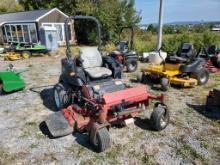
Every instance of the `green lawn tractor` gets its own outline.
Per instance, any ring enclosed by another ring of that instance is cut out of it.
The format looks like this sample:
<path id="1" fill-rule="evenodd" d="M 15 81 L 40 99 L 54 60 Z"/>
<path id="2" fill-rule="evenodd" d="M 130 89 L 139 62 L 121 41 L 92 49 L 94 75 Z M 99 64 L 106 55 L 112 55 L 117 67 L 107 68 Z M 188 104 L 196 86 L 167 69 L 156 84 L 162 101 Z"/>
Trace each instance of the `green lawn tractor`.
<path id="1" fill-rule="evenodd" d="M 16 45 L 12 45 L 10 49 L 7 52 L 6 57 L 5 55 L 5 60 L 10 60 L 14 61 L 12 60 L 26 59 L 30 58 L 33 54 L 46 53 L 48 53 L 48 51 L 45 45 L 42 45 L 38 43 L 37 44 L 33 43 L 19 43 Z"/>
<path id="2" fill-rule="evenodd" d="M 27 69 L 17 70 L 14 69 L 13 65 L 9 65 L 9 67 L 5 70 L 0 71 L 0 94 L 16 92 L 15 91 L 23 90 L 25 88 L 25 84 L 24 80 L 20 77 L 20 74 L 26 71 L 27 71 Z"/>

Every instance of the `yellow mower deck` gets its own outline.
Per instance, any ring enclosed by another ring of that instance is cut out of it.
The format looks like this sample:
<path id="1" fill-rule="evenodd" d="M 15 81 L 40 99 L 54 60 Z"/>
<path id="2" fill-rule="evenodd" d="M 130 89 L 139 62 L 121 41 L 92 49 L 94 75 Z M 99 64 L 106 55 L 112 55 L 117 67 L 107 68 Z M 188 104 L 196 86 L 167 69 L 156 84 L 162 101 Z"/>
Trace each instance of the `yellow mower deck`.
<path id="1" fill-rule="evenodd" d="M 14 61 L 15 60 L 26 59 L 30 58 L 30 55 L 26 53 L 25 52 L 21 54 L 21 53 L 16 52 L 12 51 L 13 52 L 7 52 L 5 56 L 4 55 L 4 60 Z"/>
<path id="2" fill-rule="evenodd" d="M 167 63 L 163 65 L 155 64 L 151 64 L 147 66 L 149 67 L 142 68 L 141 71 L 142 72 L 146 75 L 149 75 L 153 77 L 159 77 L 159 76 L 167 78 L 169 80 L 170 84 L 176 85 L 180 85 L 183 87 L 190 87 L 198 85 L 198 83 L 196 79 L 188 77 L 188 76 L 183 77 L 179 78 L 181 77 L 177 77 L 183 73 L 180 70 L 180 66 L 183 64 L 173 64 Z"/>
<path id="3" fill-rule="evenodd" d="M 12 52 L 7 52 L 5 56 L 4 55 L 4 60 L 11 60 L 9 61 L 20 60 L 22 58 L 20 53 Z"/>

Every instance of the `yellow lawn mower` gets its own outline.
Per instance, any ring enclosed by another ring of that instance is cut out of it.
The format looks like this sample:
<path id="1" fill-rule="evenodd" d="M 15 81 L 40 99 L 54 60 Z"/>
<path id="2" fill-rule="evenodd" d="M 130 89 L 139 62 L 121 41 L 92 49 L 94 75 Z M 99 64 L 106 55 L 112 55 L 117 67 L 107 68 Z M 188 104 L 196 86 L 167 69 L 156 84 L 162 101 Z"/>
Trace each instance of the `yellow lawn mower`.
<path id="1" fill-rule="evenodd" d="M 170 55 L 166 58 L 166 62 L 163 58 L 163 60 L 162 64 L 150 64 L 146 67 L 142 68 L 140 73 L 138 74 L 137 79 L 139 82 L 146 83 L 150 80 L 157 80 L 153 82 L 155 82 L 160 84 L 163 90 L 168 90 L 169 85 L 174 85 L 184 87 L 193 87 L 197 85 L 203 85 L 207 83 L 209 79 L 209 73 L 203 66 L 203 65 L 205 61 L 201 58 L 197 58 L 197 55 L 194 49 L 193 50 L 193 45 L 188 43 L 184 43 L 180 48 L 175 55 Z"/>

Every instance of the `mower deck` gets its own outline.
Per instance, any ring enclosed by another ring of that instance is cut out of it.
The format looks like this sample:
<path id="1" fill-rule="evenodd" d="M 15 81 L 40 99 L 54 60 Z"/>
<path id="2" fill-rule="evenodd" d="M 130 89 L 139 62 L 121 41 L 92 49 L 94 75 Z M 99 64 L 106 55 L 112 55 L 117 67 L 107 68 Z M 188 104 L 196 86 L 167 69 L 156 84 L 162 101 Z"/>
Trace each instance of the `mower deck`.
<path id="1" fill-rule="evenodd" d="M 181 74 L 181 73 L 179 69 L 181 65 L 182 64 L 171 64 L 167 63 L 164 65 L 151 64 L 146 68 L 142 68 L 141 71 L 146 75 L 148 75 L 153 78 L 157 78 L 164 77 L 168 79 L 170 83 L 171 84 L 175 85 L 179 85 L 183 87 L 192 87 L 198 85 L 198 83 L 196 79 L 188 77 L 189 76 L 181 77 L 176 76 Z"/>
<path id="2" fill-rule="evenodd" d="M 66 130 L 70 130 L 69 127 L 75 128 L 78 130 L 82 130 L 86 128 L 88 131 L 87 124 L 96 122 L 101 123 L 107 123 L 111 124 L 120 121 L 135 117 L 144 109 L 140 109 L 140 105 L 144 104 L 144 105 L 148 106 L 150 100 L 156 100 L 163 104 L 164 102 L 164 95 L 158 96 L 154 96 L 149 93 L 144 85 L 139 85 L 139 86 L 118 91 L 104 94 L 101 102 L 94 101 L 92 100 L 88 100 L 88 104 L 89 103 L 96 106 L 100 111 L 95 114 L 95 116 L 91 116 L 91 113 L 87 111 L 84 107 L 81 107 L 75 104 L 70 105 L 66 108 L 62 109 L 63 116 L 60 113 L 62 112 L 56 112 L 60 114 L 49 117 L 46 122 L 50 131 L 53 136 L 61 136 L 66 135 Z M 58 135 L 58 134 L 62 128 L 64 132 Z M 63 115 L 64 116 L 67 122 L 64 122 Z M 55 125 L 63 125 L 59 127 Z M 68 133 L 73 133 L 73 128 L 71 132 Z M 61 115 L 60 120 L 58 118 Z M 56 124 L 52 124 L 53 121 Z M 68 125 L 66 125 L 67 123 L 68 121 Z M 56 120 L 52 119 L 55 118 Z"/>

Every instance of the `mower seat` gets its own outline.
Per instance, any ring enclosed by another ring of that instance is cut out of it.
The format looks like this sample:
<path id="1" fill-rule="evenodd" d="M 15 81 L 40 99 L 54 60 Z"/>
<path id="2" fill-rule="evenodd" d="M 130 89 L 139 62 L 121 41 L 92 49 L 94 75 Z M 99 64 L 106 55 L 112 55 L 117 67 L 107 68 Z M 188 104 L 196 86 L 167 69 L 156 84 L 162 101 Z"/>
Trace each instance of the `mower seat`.
<path id="1" fill-rule="evenodd" d="M 185 44 L 182 44 L 180 49 L 178 50 L 177 55 L 178 56 L 183 58 L 187 58 L 192 59 L 196 56 L 195 55 L 194 49 L 192 44 L 188 43 L 183 43 Z"/>
<path id="2" fill-rule="evenodd" d="M 121 52 L 126 52 L 128 49 L 129 44 L 128 41 L 119 41 L 118 45 L 117 46 L 117 50 Z"/>
<path id="3" fill-rule="evenodd" d="M 112 75 L 112 71 L 107 68 L 103 67 L 103 60 L 101 55 L 97 48 L 98 47 L 83 47 L 85 48 L 80 48 L 80 59 L 82 62 L 82 66 L 84 70 L 89 76 L 89 77 L 93 79 L 104 78 Z"/>
<path id="4" fill-rule="evenodd" d="M 207 51 L 208 55 L 212 55 L 216 54 L 216 49 L 217 49 L 215 45 L 212 45 L 208 47 Z"/>

